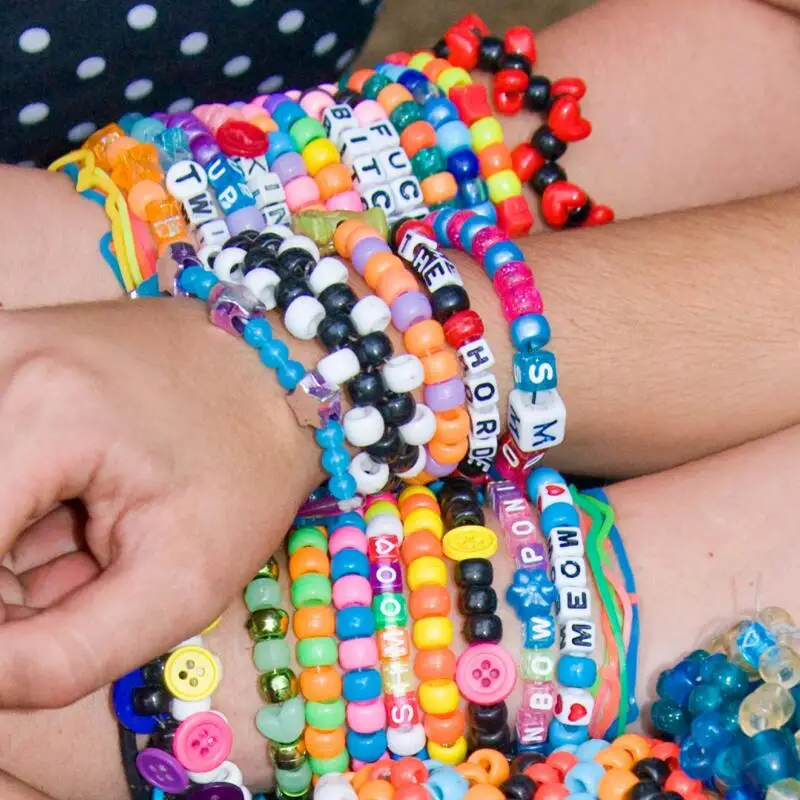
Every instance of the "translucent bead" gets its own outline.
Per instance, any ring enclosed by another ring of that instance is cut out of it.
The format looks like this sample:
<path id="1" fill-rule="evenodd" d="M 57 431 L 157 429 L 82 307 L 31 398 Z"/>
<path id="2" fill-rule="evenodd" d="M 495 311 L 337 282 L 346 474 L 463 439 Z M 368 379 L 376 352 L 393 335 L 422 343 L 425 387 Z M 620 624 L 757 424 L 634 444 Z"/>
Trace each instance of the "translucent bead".
<path id="1" fill-rule="evenodd" d="M 771 729 L 779 729 L 792 717 L 795 707 L 795 702 L 788 690 L 778 684 L 762 684 L 743 700 L 739 710 L 739 722 L 742 729 L 748 736 L 753 736 L 759 732 Z"/>
<path id="2" fill-rule="evenodd" d="M 778 634 L 778 643 L 793 650 L 795 653 L 800 654 L 800 629 L 795 628 L 791 629 L 785 629 Z"/>
<path id="3" fill-rule="evenodd" d="M 778 684 L 789 690 L 800 682 L 800 656 L 788 647 L 777 645 L 765 650 L 761 655 L 759 662 L 759 672 L 765 683 Z"/>
<path id="4" fill-rule="evenodd" d="M 800 800 L 800 781 L 796 778 L 784 778 L 771 785 L 767 790 L 766 795 L 766 800 Z"/>
<path id="5" fill-rule="evenodd" d="M 776 634 L 787 628 L 794 628 L 795 624 L 794 620 L 790 613 L 781 607 L 772 606 L 762 609 L 757 615 L 757 620 L 767 627 L 772 632 Z"/>

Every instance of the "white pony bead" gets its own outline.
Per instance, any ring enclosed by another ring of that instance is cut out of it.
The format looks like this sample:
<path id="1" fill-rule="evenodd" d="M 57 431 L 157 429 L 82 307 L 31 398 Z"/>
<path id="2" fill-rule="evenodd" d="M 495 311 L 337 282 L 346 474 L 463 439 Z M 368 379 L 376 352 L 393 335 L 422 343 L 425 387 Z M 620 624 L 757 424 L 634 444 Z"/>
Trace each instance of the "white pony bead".
<path id="1" fill-rule="evenodd" d="M 425 469 L 427 455 L 423 446 L 419 446 L 417 459 L 414 465 L 409 469 L 401 473 L 397 473 L 398 477 L 404 480 L 415 477 L 421 473 Z"/>
<path id="2" fill-rule="evenodd" d="M 401 354 L 390 358 L 384 365 L 382 372 L 383 379 L 387 389 L 397 394 L 414 391 L 424 383 L 424 368 L 421 361 L 417 356 L 409 354 Z"/>
<path id="3" fill-rule="evenodd" d="M 284 323 L 288 331 L 296 338 L 307 341 L 315 338 L 320 324 L 326 316 L 326 310 L 316 298 L 305 295 L 301 295 L 293 300 L 286 309 Z"/>
<path id="4" fill-rule="evenodd" d="M 426 405 L 422 403 L 417 403 L 415 410 L 414 418 L 409 422 L 404 425 L 398 427 L 398 431 L 405 442 L 410 445 L 424 445 L 432 439 L 436 431 L 436 419 L 432 410 Z"/>
<path id="5" fill-rule="evenodd" d="M 320 252 L 318 246 L 309 237 L 300 235 L 294 235 L 285 238 L 279 247 L 278 252 L 278 256 L 290 249 L 302 249 L 309 253 L 316 261 L 320 261 Z"/>
<path id="6" fill-rule="evenodd" d="M 376 295 L 368 295 L 357 302 L 350 313 L 350 317 L 359 335 L 364 336 L 373 332 L 383 332 L 391 322 L 391 309 L 385 301 Z"/>
<path id="7" fill-rule="evenodd" d="M 241 281 L 243 277 L 242 270 L 242 265 L 247 254 L 244 249 L 236 247 L 229 247 L 223 249 L 216 257 L 214 261 L 213 268 L 214 272 L 219 279 L 225 282 L 232 283 Z"/>
<path id="8" fill-rule="evenodd" d="M 243 283 L 260 302 L 269 310 L 276 307 L 275 291 L 280 279 L 276 273 L 272 270 L 264 267 L 260 267 L 250 271 L 244 276 Z"/>
<path id="9" fill-rule="evenodd" d="M 343 348 L 323 357 L 317 364 L 317 370 L 330 385 L 340 386 L 355 377 L 361 371 L 357 356 L 351 348 Z"/>
<path id="10" fill-rule="evenodd" d="M 383 435 L 385 431 L 385 423 L 378 409 L 373 406 L 364 406 L 351 409 L 343 416 L 343 426 L 346 438 L 354 446 L 364 448 L 376 443 Z"/>
<path id="11" fill-rule="evenodd" d="M 382 490 L 389 481 L 390 474 L 388 465 L 374 461 L 367 453 L 363 452 L 355 456 L 350 463 L 349 472 L 356 479 L 358 493 L 364 495 L 374 494 Z"/>
<path id="12" fill-rule="evenodd" d="M 319 260 L 319 261 L 312 271 L 308 279 L 309 286 L 314 294 L 318 295 L 327 288 L 332 285 L 339 283 L 347 283 L 349 273 L 346 265 L 340 259 L 333 257 L 327 256 Z"/>

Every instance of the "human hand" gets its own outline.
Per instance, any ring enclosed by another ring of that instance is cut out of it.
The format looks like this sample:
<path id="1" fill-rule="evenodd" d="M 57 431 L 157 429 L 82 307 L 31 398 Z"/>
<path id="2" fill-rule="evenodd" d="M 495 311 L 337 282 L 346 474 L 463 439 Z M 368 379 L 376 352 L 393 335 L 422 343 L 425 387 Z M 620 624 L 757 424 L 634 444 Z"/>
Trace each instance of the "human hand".
<path id="1" fill-rule="evenodd" d="M 50 707 L 68 704 L 207 626 L 276 548 L 298 505 L 320 477 L 311 436 L 297 426 L 274 378 L 251 349 L 210 325 L 201 307 L 189 302 L 155 300 L 0 313 L 0 553 L 5 568 L 0 578 L 0 707 Z"/>

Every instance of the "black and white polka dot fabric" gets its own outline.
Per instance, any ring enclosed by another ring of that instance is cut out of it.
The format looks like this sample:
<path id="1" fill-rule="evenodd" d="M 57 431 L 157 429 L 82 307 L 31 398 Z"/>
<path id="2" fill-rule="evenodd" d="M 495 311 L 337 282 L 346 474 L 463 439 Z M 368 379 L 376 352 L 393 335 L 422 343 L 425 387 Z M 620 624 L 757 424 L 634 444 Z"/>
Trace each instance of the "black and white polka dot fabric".
<path id="1" fill-rule="evenodd" d="M 256 94 L 307 86 L 334 79 L 352 62 L 369 33 L 381 0 L 99 0 L 0 0 L 0 161 L 44 164 L 70 150 L 95 130 L 129 111 L 189 110 L 195 103 L 249 100 Z"/>

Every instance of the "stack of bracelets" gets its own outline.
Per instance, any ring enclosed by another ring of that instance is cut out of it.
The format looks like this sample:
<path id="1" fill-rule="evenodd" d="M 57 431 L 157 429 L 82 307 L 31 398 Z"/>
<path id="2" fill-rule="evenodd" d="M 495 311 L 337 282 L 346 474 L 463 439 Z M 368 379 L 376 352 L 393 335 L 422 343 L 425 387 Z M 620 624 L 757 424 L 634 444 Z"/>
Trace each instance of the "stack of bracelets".
<path id="1" fill-rule="evenodd" d="M 534 465 L 565 436 L 566 417 L 541 296 L 515 238 L 529 232 L 534 221 L 521 187 L 529 182 L 548 226 L 565 228 L 611 222 L 612 210 L 591 201 L 557 164 L 569 144 L 590 135 L 579 106 L 587 88 L 577 77 L 553 81 L 532 72 L 537 53 L 532 31 L 520 25 L 495 38 L 477 16 L 469 15 L 448 30 L 431 51 L 391 54 L 373 70 L 358 70 L 334 85 L 257 97 L 248 103 L 214 104 L 175 114 L 129 115 L 93 134 L 80 149 L 51 165 L 72 177 L 78 191 L 105 208 L 111 226 L 99 250 L 129 296 L 193 296 L 206 303 L 212 324 L 244 340 L 275 375 L 300 425 L 313 427 L 328 480 L 303 506 L 287 539 L 289 602 L 282 603 L 278 562 L 272 558 L 247 586 L 244 596 L 263 706 L 254 722 L 265 738 L 279 798 L 331 800 L 561 800 L 700 800 L 713 792 L 744 800 L 800 798 L 800 637 L 788 612 L 772 607 L 741 621 L 661 675 L 651 715 L 659 740 L 624 732 L 638 716 L 636 697 L 639 615 L 635 583 L 612 509 L 601 491 L 578 492 L 553 470 Z M 116 682 L 112 692 L 131 797 L 249 800 L 241 771 L 230 760 L 232 729 L 210 703 L 222 673 L 216 658 L 197 636 Z M 514 349 L 506 432 L 503 428 L 494 356 L 448 248 L 459 249 L 480 263 L 493 283 Z M 547 115 L 529 142 L 508 149 L 497 117 L 525 110 Z M 275 308 L 292 338 L 319 341 L 326 352 L 310 370 L 293 358 L 272 328 Z M 519 621 L 522 649 L 518 663 L 503 646 L 502 598 Z M 500 535 L 514 569 L 505 586 L 494 561 Z M 349 261 L 371 292 L 360 298 L 350 284 Z M 479 68 L 492 74 L 488 91 L 469 74 Z M 450 614 L 463 616 L 459 648 Z M 511 695 L 519 683 L 521 706 L 511 715 Z M 459 593 L 454 603 L 447 588 L 451 570 Z M 286 640 L 290 627 L 296 637 L 295 660 Z"/>

